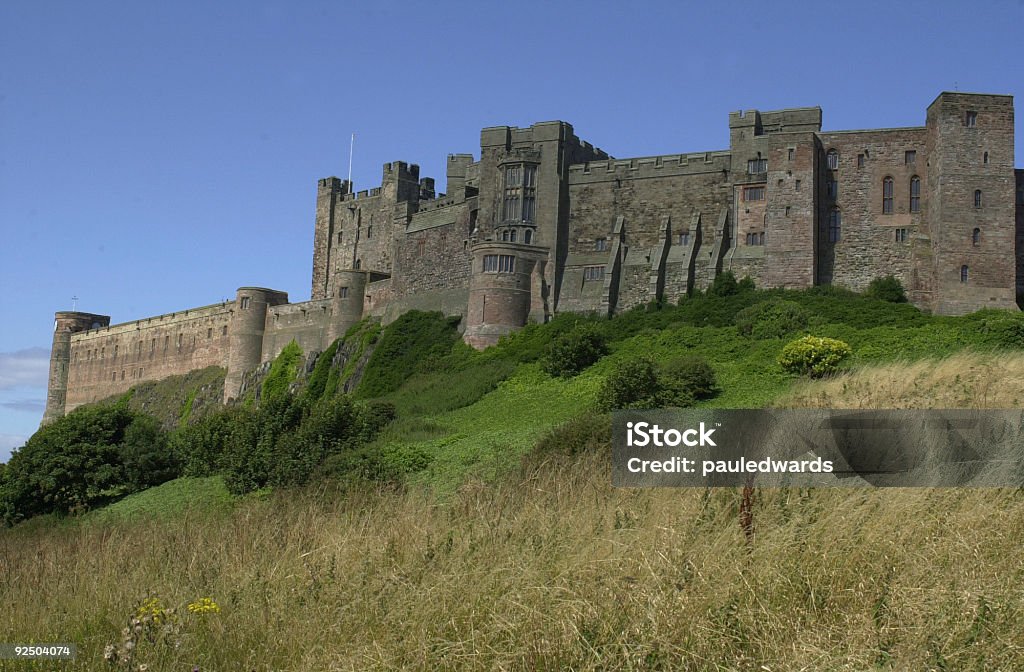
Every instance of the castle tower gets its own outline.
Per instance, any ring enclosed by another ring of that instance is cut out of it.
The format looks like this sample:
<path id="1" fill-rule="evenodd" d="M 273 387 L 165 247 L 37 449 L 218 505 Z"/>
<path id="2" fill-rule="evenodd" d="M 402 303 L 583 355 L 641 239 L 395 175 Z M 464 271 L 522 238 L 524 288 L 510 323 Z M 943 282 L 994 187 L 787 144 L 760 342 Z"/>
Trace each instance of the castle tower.
<path id="1" fill-rule="evenodd" d="M 288 303 L 287 293 L 271 289 L 252 287 L 243 287 L 238 289 L 234 308 L 229 325 L 229 347 L 228 368 L 225 380 L 224 393 L 224 401 L 238 398 L 244 374 L 260 366 L 268 307 Z"/>
<path id="2" fill-rule="evenodd" d="M 323 345 L 324 350 L 338 338 L 344 335 L 350 327 L 360 321 L 363 317 L 364 299 L 368 271 L 340 270 L 335 273 L 334 288 L 331 304 L 331 317 L 328 325 L 326 341 Z"/>
<path id="3" fill-rule="evenodd" d="M 1012 96 L 948 92 L 942 92 L 927 110 L 927 139 L 930 173 L 938 178 L 929 181 L 927 219 L 931 241 L 934 286 L 933 309 L 938 314 L 961 314 L 984 308 L 1016 309 L 1014 170 L 1014 112 Z"/>
<path id="4" fill-rule="evenodd" d="M 94 328 L 108 327 L 110 323 L 110 316 L 73 311 L 60 311 L 55 313 L 55 322 L 50 361 L 47 403 L 41 425 L 47 424 L 65 415 L 69 371 L 72 334 Z"/>
<path id="5" fill-rule="evenodd" d="M 501 337 L 524 326 L 532 314 L 543 316 L 544 264 L 549 252 L 548 248 L 507 242 L 488 241 L 474 245 L 464 341 L 475 348 L 480 349 L 496 344 Z"/>
<path id="6" fill-rule="evenodd" d="M 318 180 L 315 223 L 311 298 L 314 300 L 327 298 L 327 289 L 328 269 L 332 268 L 332 242 L 336 237 L 336 233 L 340 228 L 340 222 L 336 221 L 338 204 L 351 190 L 351 183 L 347 180 L 342 180 L 336 177 L 329 177 Z"/>

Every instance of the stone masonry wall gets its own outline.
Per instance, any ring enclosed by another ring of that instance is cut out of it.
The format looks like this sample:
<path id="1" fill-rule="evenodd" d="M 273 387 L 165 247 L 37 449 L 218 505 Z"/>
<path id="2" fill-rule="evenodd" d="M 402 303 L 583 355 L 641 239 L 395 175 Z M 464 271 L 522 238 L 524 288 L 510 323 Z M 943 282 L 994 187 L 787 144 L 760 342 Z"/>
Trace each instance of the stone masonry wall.
<path id="1" fill-rule="evenodd" d="M 227 368 L 229 343 L 228 327 L 236 303 L 232 301 L 72 334 L 66 412 L 80 405 L 123 393 L 140 382 L 160 379 L 211 366 Z"/>

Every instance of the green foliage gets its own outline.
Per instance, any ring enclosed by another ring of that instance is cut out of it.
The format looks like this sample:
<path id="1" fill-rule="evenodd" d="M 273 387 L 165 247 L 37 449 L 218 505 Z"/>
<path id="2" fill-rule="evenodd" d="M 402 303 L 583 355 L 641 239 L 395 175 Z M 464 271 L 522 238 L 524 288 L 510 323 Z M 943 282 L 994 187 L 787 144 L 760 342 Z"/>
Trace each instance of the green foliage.
<path id="1" fill-rule="evenodd" d="M 611 440 L 611 416 L 605 413 L 600 414 L 591 412 L 587 412 L 554 427 L 542 436 L 533 449 L 526 457 L 529 462 L 555 454 L 573 456 L 609 447 Z"/>
<path id="2" fill-rule="evenodd" d="M 543 363 L 544 370 L 552 376 L 570 377 L 576 375 L 599 360 L 609 352 L 604 336 L 594 326 L 585 324 L 569 332 L 561 334 L 551 342 Z"/>
<path id="3" fill-rule="evenodd" d="M 799 304 L 793 301 L 783 300 L 774 300 L 760 303 L 750 306 L 739 311 L 734 318 L 735 323 L 740 334 L 758 339 L 781 338 L 804 329 L 808 326 L 809 317 L 807 311 Z"/>
<path id="4" fill-rule="evenodd" d="M 130 495 L 108 506 L 90 513 L 85 519 L 113 523 L 141 518 L 158 519 L 169 519 L 179 516 L 186 511 L 194 513 L 209 513 L 227 508 L 233 499 L 219 476 L 202 478 L 178 478 Z"/>
<path id="5" fill-rule="evenodd" d="M 740 293 L 752 291 L 756 289 L 754 280 L 748 275 L 742 278 L 739 282 L 737 286 Z"/>
<path id="6" fill-rule="evenodd" d="M 787 344 L 780 353 L 778 361 L 787 372 L 814 377 L 820 377 L 834 373 L 838 370 L 842 361 L 852 353 L 850 346 L 845 342 L 835 339 L 808 335 Z"/>
<path id="7" fill-rule="evenodd" d="M 294 339 L 289 344 L 285 346 L 272 363 L 269 371 L 262 384 L 260 400 L 264 404 L 274 399 L 282 397 L 287 394 L 290 384 L 296 380 L 302 360 L 303 352 Z"/>
<path id="8" fill-rule="evenodd" d="M 903 286 L 896 277 L 891 275 L 884 277 L 876 278 L 871 281 L 865 293 L 865 296 L 892 303 L 907 303 L 907 298 Z"/>
<path id="9" fill-rule="evenodd" d="M 986 309 L 972 314 L 965 318 L 977 334 L 977 340 L 986 345 L 997 348 L 1010 349 L 1019 349 L 1024 348 L 1024 314 L 1005 310 Z"/>
<path id="10" fill-rule="evenodd" d="M 397 484 L 403 482 L 407 476 L 420 472 L 427 468 L 431 462 L 431 455 L 420 446 L 404 444 L 392 444 L 378 445 L 374 444 L 351 451 L 333 455 L 325 462 L 324 471 L 336 478 L 347 479 L 362 479 L 376 482 Z"/>
<path id="11" fill-rule="evenodd" d="M 668 362 L 659 373 L 659 381 L 664 393 L 662 394 L 664 401 L 676 406 L 691 406 L 695 401 L 712 397 L 718 392 L 718 386 L 716 376 L 713 368 L 703 359 L 697 356 L 689 355 Z"/>
<path id="12" fill-rule="evenodd" d="M 106 504 L 122 496 L 176 477 L 179 470 L 176 458 L 167 448 L 166 436 L 156 420 L 128 409 L 126 405 L 83 407 L 40 429 L 21 448 L 14 451 L 0 481 L 0 510 L 8 524 L 37 515 L 49 513 L 65 514 L 83 511 Z"/>
<path id="13" fill-rule="evenodd" d="M 633 408 L 656 408 L 662 405 L 663 392 L 654 363 L 650 359 L 639 357 L 619 362 L 604 382 L 598 394 L 597 402 L 599 410 L 604 411 Z"/>
<path id="14" fill-rule="evenodd" d="M 456 328 L 459 318 L 447 318 L 440 312 L 409 311 L 384 328 L 374 351 L 366 365 L 362 378 L 356 391 L 356 397 L 367 399 L 383 396 L 398 389 L 405 380 L 416 371 L 428 371 L 436 369 L 440 361 L 451 352 L 453 345 L 459 337 Z"/>
<path id="15" fill-rule="evenodd" d="M 721 297 L 734 295 L 740 293 L 740 288 L 735 276 L 731 271 L 717 274 L 708 290 L 708 295 Z"/>
<path id="16" fill-rule="evenodd" d="M 252 420 L 253 411 L 239 407 L 228 407 L 217 413 L 213 413 L 193 424 L 182 428 L 171 437 L 172 449 L 180 456 L 182 463 L 182 475 L 189 477 L 207 477 L 218 473 L 225 468 L 224 457 L 225 449 L 236 427 Z"/>
<path id="17" fill-rule="evenodd" d="M 320 399 L 325 394 L 332 371 L 332 363 L 341 343 L 341 339 L 336 339 L 318 357 L 306 384 L 305 393 L 307 399 L 314 402 Z M 336 392 L 336 382 L 332 393 Z"/>

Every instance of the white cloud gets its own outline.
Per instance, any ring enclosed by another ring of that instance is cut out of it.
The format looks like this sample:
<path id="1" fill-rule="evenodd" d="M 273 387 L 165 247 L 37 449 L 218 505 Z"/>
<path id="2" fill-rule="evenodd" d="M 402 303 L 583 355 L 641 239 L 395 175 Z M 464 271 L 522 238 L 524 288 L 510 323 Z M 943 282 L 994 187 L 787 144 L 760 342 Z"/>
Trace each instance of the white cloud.
<path id="1" fill-rule="evenodd" d="M 47 348 L 35 347 L 16 351 L 0 353 L 0 390 L 10 389 L 20 387 L 46 388 L 48 381 L 50 352 Z"/>

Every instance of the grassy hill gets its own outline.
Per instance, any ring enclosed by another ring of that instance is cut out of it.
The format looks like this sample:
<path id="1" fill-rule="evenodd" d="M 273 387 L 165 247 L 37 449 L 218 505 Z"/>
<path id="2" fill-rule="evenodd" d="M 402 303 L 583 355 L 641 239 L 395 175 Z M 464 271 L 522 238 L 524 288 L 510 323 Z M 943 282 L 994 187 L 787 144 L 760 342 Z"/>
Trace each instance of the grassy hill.
<path id="1" fill-rule="evenodd" d="M 1006 670 L 1024 667 L 1024 572 L 1019 543 L 1024 536 L 1024 496 L 1018 490 L 756 490 L 752 537 L 738 524 L 742 493 L 736 490 L 625 490 L 610 487 L 607 417 L 593 411 L 601 387 L 619 363 L 643 356 L 659 362 L 697 354 L 716 371 L 720 393 L 698 404 L 719 407 L 1019 407 L 1024 391 L 1021 317 L 989 311 L 961 318 L 930 317 L 910 307 L 827 290 L 804 292 L 742 292 L 638 310 L 610 321 L 568 316 L 524 330 L 481 354 L 461 346 L 449 321 L 420 313 L 375 333 L 355 397 L 393 404 L 397 418 L 355 453 L 391 467 L 382 481 L 343 477 L 352 458 L 333 454 L 309 485 L 231 496 L 219 476 L 173 480 L 76 519 L 39 518 L 0 533 L 0 599 L 13 607 L 0 613 L 0 641 L 72 641 L 79 645 L 78 669 L 108 669 L 103 648 L 123 646 L 121 628 L 141 617 L 130 668 L 226 670 L 419 669 L 865 670 L 869 669 Z M 843 339 L 853 348 L 845 373 L 810 381 L 784 372 L 775 359 L 785 343 L 803 331 Z M 577 376 L 559 377 L 545 373 L 545 351 L 551 341 L 584 326 L 600 330 L 610 352 Z M 340 390 L 346 376 L 322 366 L 320 376 Z M 805 322 L 776 336 L 779 314 Z M 743 310 L 780 300 L 794 304 L 780 311 Z M 364 326 L 350 336 L 367 339 Z"/>

